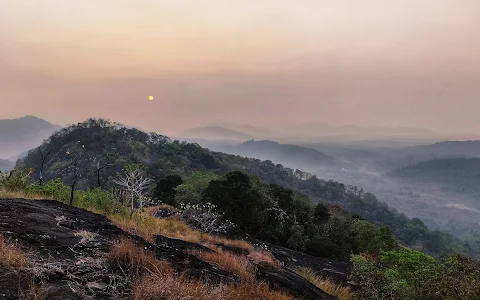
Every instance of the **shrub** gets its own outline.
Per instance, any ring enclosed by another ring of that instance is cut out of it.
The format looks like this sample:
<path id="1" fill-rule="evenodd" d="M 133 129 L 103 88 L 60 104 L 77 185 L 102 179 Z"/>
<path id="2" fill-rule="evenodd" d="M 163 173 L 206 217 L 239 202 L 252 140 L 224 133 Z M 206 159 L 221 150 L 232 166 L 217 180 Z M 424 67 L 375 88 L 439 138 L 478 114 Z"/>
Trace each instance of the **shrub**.
<path id="1" fill-rule="evenodd" d="M 18 168 L 8 172 L 0 172 L 0 188 L 4 189 L 8 191 L 19 191 L 23 190 L 27 187 L 30 176 L 33 170 L 31 169 Z"/>
<path id="2" fill-rule="evenodd" d="M 480 263 L 474 261 L 460 255 L 454 255 L 440 261 L 420 252 L 408 249 L 384 252 L 379 255 L 353 255 L 352 260 L 353 265 L 352 278 L 360 287 L 358 294 L 361 299 L 416 299 L 420 300 L 427 299 L 437 300 L 448 299 L 461 299 L 469 300 L 480 299 Z"/>
<path id="3" fill-rule="evenodd" d="M 52 198 L 52 199 L 66 203 L 69 199 L 70 195 L 70 191 L 68 186 L 64 184 L 61 180 L 57 178 L 49 181 L 43 185 L 36 184 L 26 187 L 25 192 L 29 195 L 34 195 L 38 194 L 43 195 L 48 198 Z"/>
<path id="4" fill-rule="evenodd" d="M 234 224 L 228 221 L 223 220 L 223 215 L 218 211 L 216 206 L 210 203 L 202 204 L 181 204 L 179 213 L 177 217 L 194 228 L 206 233 L 225 233 L 234 228 Z"/>
<path id="5" fill-rule="evenodd" d="M 115 202 L 113 198 L 112 194 L 106 191 L 96 188 L 97 189 L 76 192 L 75 194 L 76 198 L 75 202 L 76 206 L 87 209 L 102 213 L 103 214 L 107 214 L 113 212 L 115 208 Z"/>

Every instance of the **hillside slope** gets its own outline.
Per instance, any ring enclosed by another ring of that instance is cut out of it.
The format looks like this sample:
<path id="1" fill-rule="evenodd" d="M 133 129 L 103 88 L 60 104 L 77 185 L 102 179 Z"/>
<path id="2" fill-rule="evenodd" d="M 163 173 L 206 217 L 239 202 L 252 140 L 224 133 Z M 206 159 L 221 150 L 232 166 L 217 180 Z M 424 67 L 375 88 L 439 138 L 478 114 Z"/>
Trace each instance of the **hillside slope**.
<path id="1" fill-rule="evenodd" d="M 227 153 L 260 159 L 261 160 L 268 160 L 285 165 L 292 166 L 299 169 L 310 171 L 319 168 L 329 168 L 333 167 L 337 168 L 346 167 L 347 164 L 337 160 L 333 157 L 311 148 L 288 144 L 282 144 L 269 140 L 257 141 L 251 140 L 236 146 L 224 146 L 216 147 L 215 150 Z"/>
<path id="2" fill-rule="evenodd" d="M 181 176 L 190 175 L 197 171 L 213 171 L 219 174 L 225 174 L 231 171 L 240 170 L 259 177 L 264 181 L 293 189 L 310 197 L 315 201 L 327 202 L 338 205 L 350 213 L 359 215 L 366 219 L 375 223 L 388 225 L 397 238 L 407 245 L 437 255 L 458 251 L 467 252 L 471 255 L 477 251 L 468 247 L 448 234 L 430 231 L 424 226 L 405 217 L 378 200 L 375 196 L 353 187 L 348 187 L 341 183 L 319 179 L 304 172 L 283 167 L 272 162 L 246 158 L 207 150 L 198 145 L 173 141 L 164 136 L 144 133 L 135 129 L 130 129 L 102 120 L 88 120 L 88 121 L 63 129 L 52 136 L 41 146 L 42 152 L 53 152 L 44 163 L 44 181 L 59 177 L 67 184 L 71 184 L 74 172 L 71 171 L 72 163 L 72 156 L 77 157 L 77 173 L 82 174 L 78 179 L 78 188 L 92 188 L 98 186 L 99 181 L 102 188 L 113 187 L 112 179 L 124 168 L 126 163 L 136 163 L 145 165 L 150 176 L 158 180 L 167 175 L 176 174 Z M 17 165 L 34 169 L 33 177 L 38 179 L 41 162 L 38 149 L 34 149 L 24 158 L 18 161 Z M 106 167 L 98 172 L 98 162 Z M 77 156 L 81 151 L 83 155 Z"/>
<path id="3" fill-rule="evenodd" d="M 461 193 L 465 193 L 480 194 L 480 187 L 478 183 L 480 182 L 480 158 L 451 158 L 449 159 L 445 159 L 431 160 L 402 168 L 389 173 L 390 176 L 409 181 L 414 181 L 418 183 L 429 184 L 437 184 L 450 191 Z"/>

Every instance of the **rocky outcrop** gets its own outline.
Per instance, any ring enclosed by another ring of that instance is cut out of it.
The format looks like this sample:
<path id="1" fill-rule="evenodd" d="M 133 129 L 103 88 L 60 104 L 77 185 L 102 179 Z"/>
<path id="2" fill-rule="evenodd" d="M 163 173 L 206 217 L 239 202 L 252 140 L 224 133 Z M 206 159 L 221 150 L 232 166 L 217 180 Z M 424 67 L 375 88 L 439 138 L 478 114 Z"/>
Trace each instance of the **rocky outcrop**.
<path id="1" fill-rule="evenodd" d="M 211 283 L 228 283 L 235 284 L 240 280 L 236 276 L 202 260 L 191 254 L 189 250 L 214 251 L 201 245 L 162 236 L 156 236 L 154 245 L 115 226 L 106 217 L 78 208 L 69 206 L 56 201 L 44 200 L 0 199 L 0 233 L 17 243 L 29 256 L 31 263 L 25 270 L 14 272 L 0 269 L 0 300 L 15 300 L 19 298 L 19 294 L 32 280 L 41 284 L 47 291 L 47 299 L 129 299 L 129 290 L 125 283 L 125 274 L 121 274 L 110 268 L 107 263 L 107 256 L 114 243 L 123 238 L 134 240 L 138 244 L 153 251 L 158 258 L 166 261 L 179 273 Z M 273 288 L 286 291 L 301 299 L 334 299 L 287 268 L 271 268 L 259 265 L 257 275 L 258 279 L 266 282 Z"/>
<path id="2" fill-rule="evenodd" d="M 275 268 L 268 265 L 257 265 L 257 278 L 268 283 L 271 288 L 275 290 L 283 290 L 296 297 L 307 300 L 334 300 L 336 298 L 324 292 L 307 280 L 288 269 L 284 268 Z"/>
<path id="3" fill-rule="evenodd" d="M 318 276 L 327 277 L 335 282 L 343 284 L 349 284 L 348 279 L 351 269 L 348 263 L 332 259 L 312 256 L 304 253 L 279 246 L 254 239 L 250 238 L 245 238 L 250 242 L 258 249 L 266 250 L 272 253 L 272 255 L 286 267 L 293 269 L 304 267 L 311 268 Z"/>

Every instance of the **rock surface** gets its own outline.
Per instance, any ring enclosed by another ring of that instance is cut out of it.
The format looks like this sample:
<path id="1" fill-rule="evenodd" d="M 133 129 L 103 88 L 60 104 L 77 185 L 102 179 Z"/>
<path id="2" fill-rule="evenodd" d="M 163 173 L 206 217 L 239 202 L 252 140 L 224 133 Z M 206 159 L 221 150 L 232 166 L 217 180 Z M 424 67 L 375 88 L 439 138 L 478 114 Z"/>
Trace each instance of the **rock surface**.
<path id="1" fill-rule="evenodd" d="M 257 265 L 257 278 L 266 281 L 272 289 L 287 291 L 294 296 L 306 300 L 334 300 L 336 298 L 327 294 L 304 278 L 300 276 L 288 269 L 284 268 L 278 269 L 263 265 Z"/>
<path id="2" fill-rule="evenodd" d="M 114 243 L 123 238 L 132 239 L 143 247 L 153 250 L 158 258 L 165 260 L 178 272 L 192 277 L 200 278 L 210 283 L 236 283 L 239 279 L 235 276 L 190 254 L 188 250 L 213 251 L 205 246 L 156 235 L 155 244 L 151 244 L 139 237 L 128 233 L 115 226 L 106 217 L 78 208 L 69 206 L 56 201 L 44 200 L 0 199 L 0 233 L 14 241 L 29 255 L 31 263 L 26 271 L 14 272 L 0 269 L 0 300 L 19 300 L 19 293 L 29 284 L 34 272 L 36 281 L 41 282 L 47 291 L 47 299 L 128 299 L 128 289 L 123 285 L 124 277 L 109 268 L 106 261 L 107 255 Z M 258 266 L 258 278 L 265 281 L 273 288 L 287 291 L 301 299 L 334 299 L 301 277 L 286 268 L 273 269 L 263 266 Z"/>

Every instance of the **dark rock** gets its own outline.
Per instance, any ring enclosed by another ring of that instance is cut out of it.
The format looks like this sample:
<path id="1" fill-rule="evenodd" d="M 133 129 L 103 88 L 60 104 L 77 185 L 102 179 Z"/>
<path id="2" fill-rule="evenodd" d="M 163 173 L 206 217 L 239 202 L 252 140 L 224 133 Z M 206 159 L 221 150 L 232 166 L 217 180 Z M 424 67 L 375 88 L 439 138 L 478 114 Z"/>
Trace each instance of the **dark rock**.
<path id="1" fill-rule="evenodd" d="M 266 281 L 271 289 L 284 291 L 297 298 L 307 300 L 333 300 L 337 298 L 326 293 L 304 278 L 285 268 L 276 268 L 266 265 L 259 264 L 261 265 L 257 265 L 257 278 Z"/>
<path id="2" fill-rule="evenodd" d="M 293 250 L 272 244 L 261 241 L 251 238 L 247 238 L 247 241 L 253 244 L 257 250 L 266 250 L 272 253 L 272 255 L 286 267 L 293 269 L 304 267 L 312 269 L 316 274 L 322 277 L 327 277 L 338 284 L 350 285 L 348 278 L 351 271 L 351 267 L 348 263 L 332 259 L 312 256 L 305 253 Z"/>

